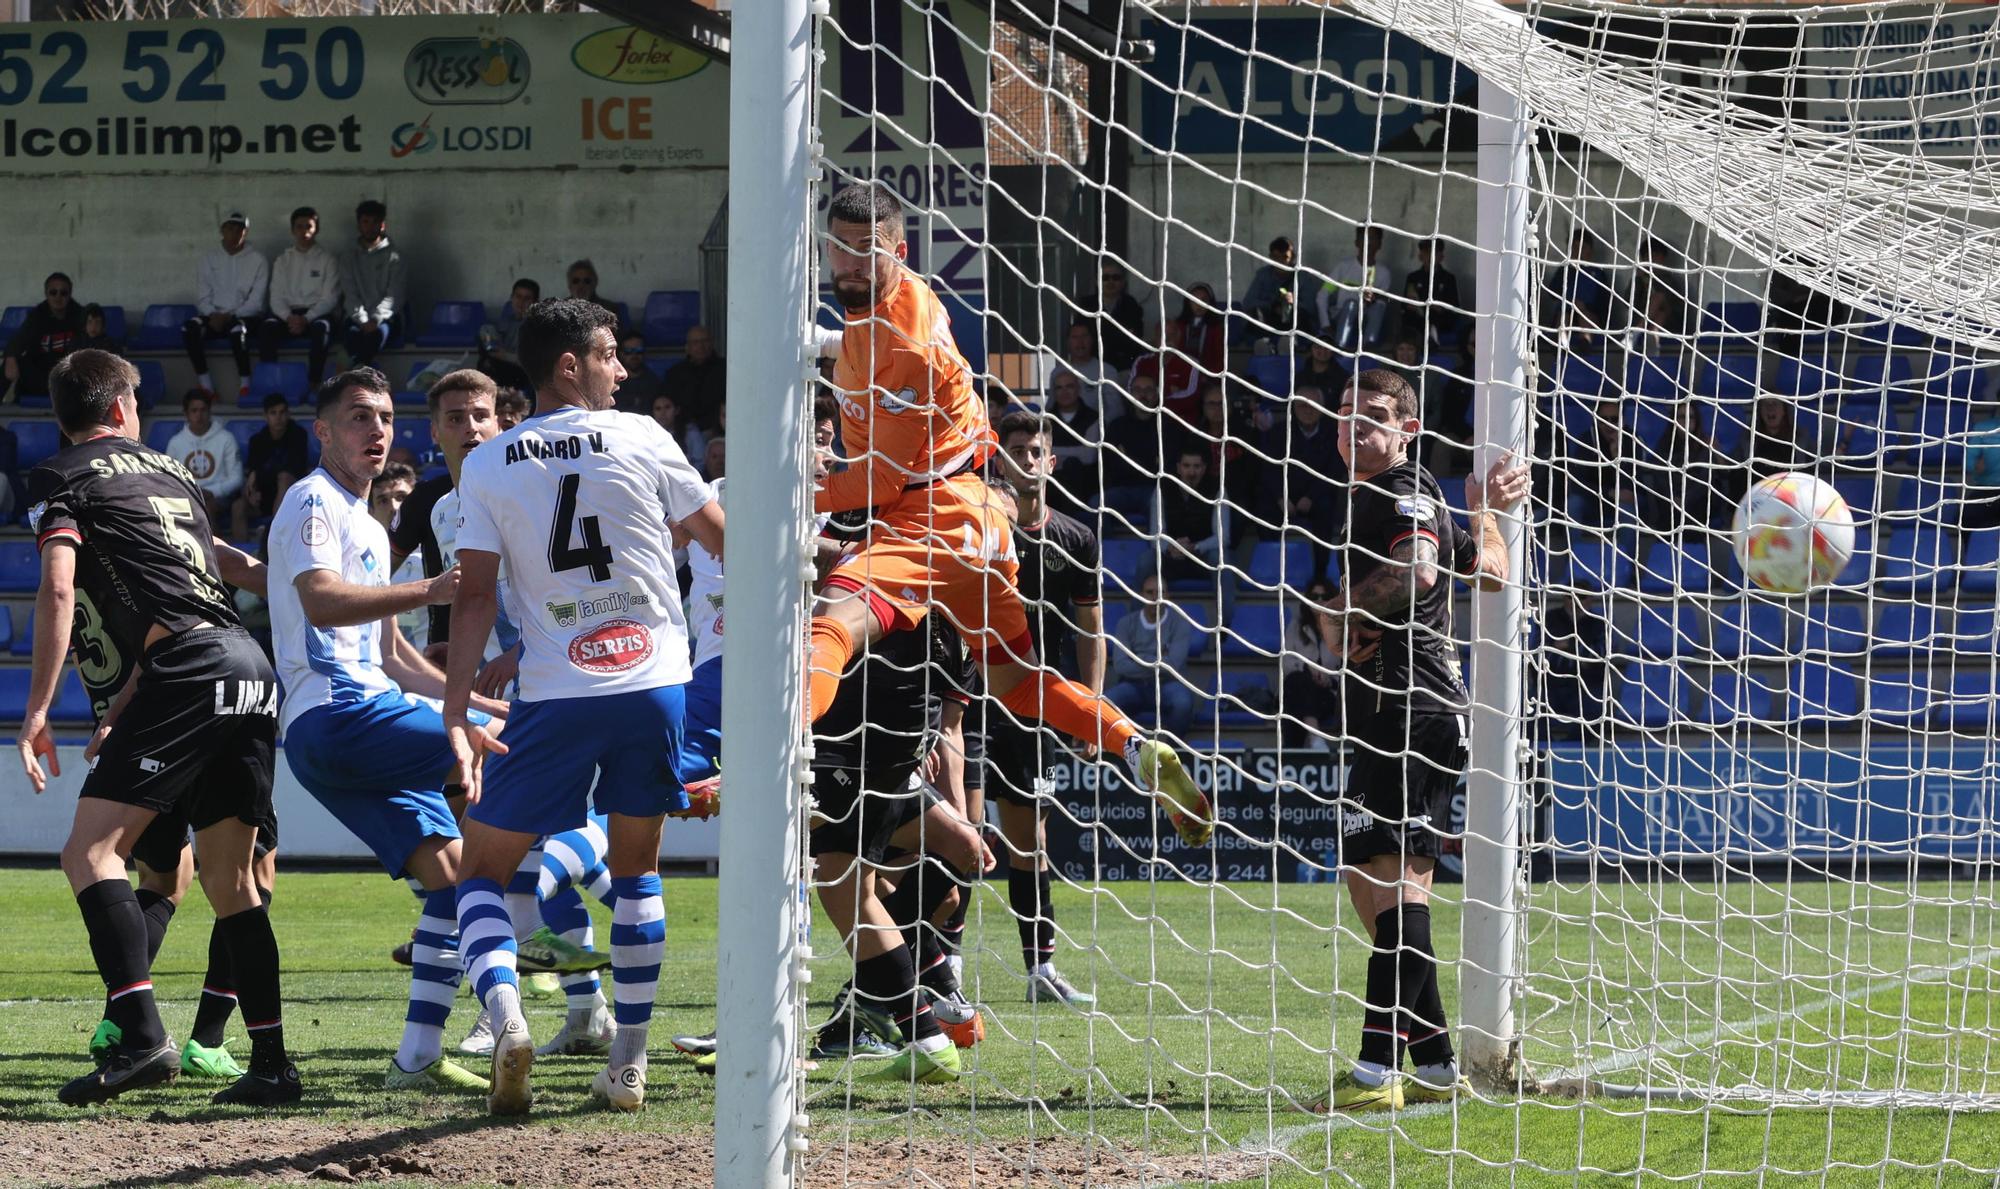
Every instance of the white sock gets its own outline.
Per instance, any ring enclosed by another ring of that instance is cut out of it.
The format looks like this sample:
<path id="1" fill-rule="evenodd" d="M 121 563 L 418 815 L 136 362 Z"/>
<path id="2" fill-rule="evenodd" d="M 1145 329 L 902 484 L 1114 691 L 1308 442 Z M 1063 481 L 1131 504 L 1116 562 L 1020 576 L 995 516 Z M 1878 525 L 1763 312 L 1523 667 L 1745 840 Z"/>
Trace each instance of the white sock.
<path id="1" fill-rule="evenodd" d="M 949 1037 L 941 1033 L 912 1042 L 914 1046 L 918 1051 L 925 1053 L 936 1053 L 950 1046 L 951 1042 Z"/>
<path id="2" fill-rule="evenodd" d="M 1356 1061 L 1353 1074 L 1354 1080 L 1361 1085 L 1369 1087 L 1379 1087 L 1388 1080 L 1389 1072 L 1387 1067 L 1379 1063 L 1364 1061 Z"/>
<path id="3" fill-rule="evenodd" d="M 1460 1072 L 1454 1061 L 1436 1065 L 1420 1065 L 1415 1068 L 1414 1073 L 1417 1079 L 1428 1085 L 1440 1087 L 1450 1086 L 1456 1083 Z"/>
<path id="4" fill-rule="evenodd" d="M 521 1019 L 525 1022 L 517 984 L 504 982 L 493 985 L 486 997 L 485 1008 L 489 1014 L 494 1031 L 497 1035 L 504 1030 L 508 1019 Z"/>
<path id="5" fill-rule="evenodd" d="M 394 1058 L 396 1065 L 405 1072 L 414 1073 L 426 1067 L 441 1056 L 443 1040 L 442 1026 L 406 1021 L 406 1026 Z"/>
<path id="6" fill-rule="evenodd" d="M 646 1048 L 649 1024 L 620 1024 L 615 1033 L 608 1063 L 613 1069 L 628 1065 L 636 1065 L 643 1069 L 647 1064 Z"/>
<path id="7" fill-rule="evenodd" d="M 1044 978 L 1053 977 L 1057 972 L 1052 962 L 1043 961 L 1037 964 L 1029 970 L 1030 978 Z"/>
<path id="8" fill-rule="evenodd" d="M 196 383 L 197 387 L 210 391 L 214 391 L 213 382 L 209 373 L 204 372 L 196 377 Z"/>
<path id="9" fill-rule="evenodd" d="M 1124 759 L 1136 777 L 1141 775 L 1139 752 L 1142 740 L 1137 736 L 1133 736 L 1124 747 Z"/>

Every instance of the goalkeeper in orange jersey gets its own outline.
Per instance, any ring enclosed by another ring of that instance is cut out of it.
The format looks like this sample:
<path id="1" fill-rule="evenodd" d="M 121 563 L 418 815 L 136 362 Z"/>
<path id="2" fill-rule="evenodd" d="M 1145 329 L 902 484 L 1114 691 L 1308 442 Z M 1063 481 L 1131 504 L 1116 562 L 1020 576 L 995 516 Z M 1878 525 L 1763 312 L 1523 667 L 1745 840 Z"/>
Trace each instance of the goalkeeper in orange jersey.
<path id="1" fill-rule="evenodd" d="M 1126 757 L 1144 790 L 1160 798 L 1177 833 L 1192 846 L 1207 842 L 1213 830 L 1212 809 L 1171 747 L 1147 738 L 1117 707 L 1040 663 L 1015 581 L 1017 567 L 1008 520 L 976 472 L 997 446 L 968 365 L 955 347 L 944 306 L 926 283 L 902 264 L 907 255 L 902 204 L 887 187 L 868 181 L 835 193 L 828 210 L 828 256 L 834 294 L 847 313 L 834 379 L 848 468 L 828 477 L 816 493 L 816 510 L 824 514 L 870 509 L 871 532 L 842 556 L 825 586 L 810 627 L 808 684 L 809 716 L 816 721 L 833 702 L 843 672 L 858 650 L 894 631 L 915 627 L 934 606 L 943 609 L 982 665 L 988 693 L 1020 719 L 1036 719 L 1089 745 L 1100 745 Z"/>

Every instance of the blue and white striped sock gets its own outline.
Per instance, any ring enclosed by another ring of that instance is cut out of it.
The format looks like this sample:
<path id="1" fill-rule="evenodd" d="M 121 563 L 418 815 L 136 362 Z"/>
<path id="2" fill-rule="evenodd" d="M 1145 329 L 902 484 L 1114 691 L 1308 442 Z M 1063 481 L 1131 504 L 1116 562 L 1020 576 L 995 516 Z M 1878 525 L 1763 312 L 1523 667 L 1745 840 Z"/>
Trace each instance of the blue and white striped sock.
<path id="1" fill-rule="evenodd" d="M 571 943 L 585 949 L 594 948 L 594 929 L 592 919 L 578 891 L 573 887 L 562 887 L 554 896 L 541 900 L 539 909 L 542 922 L 552 931 Z M 601 1002 L 601 982 L 595 971 L 563 976 L 560 981 L 571 1012 L 589 1012 Z"/>
<path id="2" fill-rule="evenodd" d="M 395 1058 L 398 1065 L 407 1072 L 416 1072 L 431 1064 L 442 1054 L 443 1030 L 462 977 L 456 942 L 455 890 L 446 888 L 426 893 L 421 917 L 412 939 L 412 970 L 405 1030 Z"/>
<path id="3" fill-rule="evenodd" d="M 543 841 L 544 873 L 541 886 L 544 899 L 567 887 L 579 887 L 609 905 L 609 874 L 604 864 L 604 856 L 608 850 L 608 839 L 602 827 L 595 821 L 588 821 L 583 827 L 553 835 Z"/>
<path id="4" fill-rule="evenodd" d="M 496 881 L 488 879 L 468 879 L 461 882 L 457 894 L 457 909 L 462 948 L 467 972 L 473 980 L 475 993 L 490 1010 L 496 1006 L 491 1000 L 494 987 L 503 985 L 518 991 L 516 968 L 517 948 L 502 889 Z"/>
<path id="5" fill-rule="evenodd" d="M 664 909 L 660 879 L 655 872 L 639 876 L 613 878 L 614 903 L 611 949 L 614 990 L 614 1016 L 619 1027 L 611 1064 L 644 1064 L 646 1035 L 653 1012 L 665 936 Z"/>
<path id="6" fill-rule="evenodd" d="M 543 918 L 539 903 L 541 882 L 543 877 L 544 859 L 542 848 L 538 845 L 526 853 L 506 888 L 505 902 L 513 928 L 513 935 L 518 945 L 533 934 Z"/>

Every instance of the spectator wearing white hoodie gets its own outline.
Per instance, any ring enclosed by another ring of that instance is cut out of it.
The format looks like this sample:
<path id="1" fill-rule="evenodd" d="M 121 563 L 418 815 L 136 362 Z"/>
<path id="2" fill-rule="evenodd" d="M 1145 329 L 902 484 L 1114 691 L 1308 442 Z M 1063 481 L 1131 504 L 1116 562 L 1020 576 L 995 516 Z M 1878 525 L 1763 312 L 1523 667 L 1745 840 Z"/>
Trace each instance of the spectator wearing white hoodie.
<path id="1" fill-rule="evenodd" d="M 343 252 L 340 261 L 342 300 L 345 315 L 344 344 L 355 367 L 371 365 L 377 354 L 400 332 L 406 308 L 406 262 L 386 232 L 387 205 L 377 199 L 364 200 L 356 207 L 357 238 L 354 246 Z"/>
<path id="2" fill-rule="evenodd" d="M 265 316 L 271 269 L 266 258 L 248 244 L 248 219 L 241 211 L 230 211 L 221 222 L 221 246 L 208 250 L 200 259 L 197 270 L 197 315 L 182 326 L 183 342 L 199 388 L 213 394 L 217 390 L 208 369 L 204 343 L 209 339 L 228 338 L 238 371 L 239 395 L 250 392 L 250 365 L 248 339 L 252 327 Z"/>
<path id="3" fill-rule="evenodd" d="M 270 314 L 260 325 L 260 357 L 266 362 L 275 362 L 281 345 L 288 338 L 308 338 L 310 382 L 315 385 L 323 378 L 341 289 L 339 263 L 331 252 L 317 244 L 319 218 L 314 208 L 302 207 L 292 212 L 290 226 L 293 244 L 272 263 L 269 292 Z"/>
<path id="4" fill-rule="evenodd" d="M 212 393 L 201 389 L 192 389 L 183 398 L 185 425 L 167 444 L 166 453 L 187 469 L 202 492 L 211 520 L 218 524 L 221 510 L 228 507 L 243 486 L 243 468 L 239 444 L 231 432 L 212 419 Z"/>

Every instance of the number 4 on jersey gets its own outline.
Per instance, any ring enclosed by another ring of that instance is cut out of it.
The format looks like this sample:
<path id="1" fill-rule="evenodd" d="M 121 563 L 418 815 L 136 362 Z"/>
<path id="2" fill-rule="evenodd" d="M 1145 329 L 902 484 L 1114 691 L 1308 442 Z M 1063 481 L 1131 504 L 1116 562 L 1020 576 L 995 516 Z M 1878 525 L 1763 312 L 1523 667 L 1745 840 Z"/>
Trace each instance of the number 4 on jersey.
<path id="1" fill-rule="evenodd" d="M 593 581 L 607 581 L 610 577 L 610 564 L 614 559 L 611 549 L 603 543 L 597 515 L 575 516 L 581 475 L 572 473 L 561 476 L 556 507 L 549 540 L 548 559 L 553 574 L 588 566 Z M 571 544 L 573 521 L 576 529 L 580 530 L 582 545 L 575 548 Z"/>

